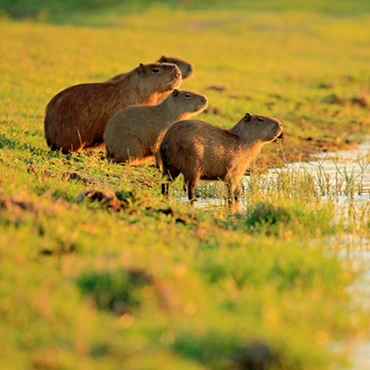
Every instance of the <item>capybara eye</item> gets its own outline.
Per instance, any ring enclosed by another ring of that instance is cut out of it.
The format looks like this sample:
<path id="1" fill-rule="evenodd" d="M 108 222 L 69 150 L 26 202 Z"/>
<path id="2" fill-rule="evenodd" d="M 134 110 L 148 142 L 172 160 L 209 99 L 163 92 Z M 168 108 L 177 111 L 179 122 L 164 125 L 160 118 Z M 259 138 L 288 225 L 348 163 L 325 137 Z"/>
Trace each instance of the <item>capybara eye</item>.
<path id="1" fill-rule="evenodd" d="M 158 73 L 159 72 L 159 68 L 154 67 L 152 70 L 154 73 Z"/>
<path id="2" fill-rule="evenodd" d="M 191 94 L 187 93 L 185 95 L 186 98 L 190 98 L 191 96 Z"/>
<path id="3" fill-rule="evenodd" d="M 260 117 L 256 120 L 258 120 L 258 122 L 264 122 L 264 119 Z"/>

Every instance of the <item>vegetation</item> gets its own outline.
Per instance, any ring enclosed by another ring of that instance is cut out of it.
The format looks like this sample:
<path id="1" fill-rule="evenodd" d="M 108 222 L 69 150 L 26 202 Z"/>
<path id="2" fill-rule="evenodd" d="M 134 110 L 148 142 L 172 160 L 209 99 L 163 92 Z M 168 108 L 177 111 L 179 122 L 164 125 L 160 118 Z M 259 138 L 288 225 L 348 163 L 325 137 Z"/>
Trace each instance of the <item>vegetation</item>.
<path id="1" fill-rule="evenodd" d="M 348 288 L 360 273 L 337 253 L 343 243 L 347 250 L 355 237 L 370 238 L 369 204 L 356 207 L 352 196 L 360 187 L 349 175 L 346 189 L 350 210 L 335 217 L 335 187 L 328 190 L 324 174 L 319 178 L 283 170 L 270 179 L 263 175 L 266 168 L 306 159 L 318 151 L 351 147 L 362 140 L 369 129 L 369 3 L 344 1 L 332 6 L 297 1 L 288 9 L 286 1 L 234 2 L 225 10 L 219 2 L 207 1 L 207 7 L 184 1 L 175 6 L 158 2 L 141 9 L 111 0 L 110 7 L 86 10 L 65 3 L 59 14 L 56 6 L 62 2 L 0 2 L 3 12 L 0 48 L 0 186 L 0 303 L 0 368 L 59 369 L 295 369 L 341 369 L 345 365 L 347 353 L 330 351 L 332 343 L 366 339 L 368 335 L 369 314 L 352 296 Z M 210 108 L 197 117 L 223 127 L 231 127 L 246 111 L 275 116 L 284 124 L 285 141 L 266 146 L 244 185 L 244 195 L 239 207 L 212 207 L 210 201 L 224 197 L 222 184 L 202 183 L 198 190 L 200 200 L 209 199 L 209 207 L 191 207 L 185 200 L 180 179 L 175 182 L 172 200 L 166 201 L 160 194 L 161 175 L 153 166 L 130 167 L 107 162 L 103 148 L 70 155 L 48 151 L 43 133 L 43 117 L 46 104 L 60 90 L 76 83 L 105 80 L 136 65 L 156 60 L 163 54 L 185 58 L 195 65 L 195 75 L 182 85 L 208 96 Z M 30 19 L 13 19 L 17 11 L 27 4 Z"/>

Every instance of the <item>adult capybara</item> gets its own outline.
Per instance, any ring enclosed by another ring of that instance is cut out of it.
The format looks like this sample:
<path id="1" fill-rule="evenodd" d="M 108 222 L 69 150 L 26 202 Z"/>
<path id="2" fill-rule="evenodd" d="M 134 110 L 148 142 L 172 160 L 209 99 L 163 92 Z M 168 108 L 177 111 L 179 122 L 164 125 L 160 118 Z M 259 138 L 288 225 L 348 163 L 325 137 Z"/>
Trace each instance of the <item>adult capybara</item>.
<path id="1" fill-rule="evenodd" d="M 158 168 L 160 164 L 158 149 L 160 142 L 168 128 L 172 124 L 177 121 L 189 118 L 205 109 L 208 103 L 205 96 L 194 92 L 185 90 L 179 91 L 175 89 L 162 103 L 154 106 L 135 106 L 124 109 L 116 113 L 108 122 L 104 135 L 104 139 L 106 146 L 108 157 L 116 162 L 128 162 L 131 164 L 137 164 L 153 156 L 156 156 L 156 164 Z"/>
<path id="2" fill-rule="evenodd" d="M 167 63 L 174 64 L 178 66 L 181 72 L 182 78 L 183 80 L 189 77 L 193 74 L 194 68 L 192 64 L 182 59 L 174 57 L 169 57 L 163 56 L 156 62 L 163 63 Z M 120 74 L 115 76 L 110 80 L 116 80 L 121 78 L 125 76 L 127 73 L 122 73 Z"/>
<path id="3" fill-rule="evenodd" d="M 240 191 L 239 182 L 245 171 L 258 154 L 262 146 L 276 139 L 282 132 L 282 124 L 277 120 L 267 116 L 246 113 L 244 117 L 229 130 L 219 128 L 199 120 L 183 120 L 172 125 L 166 133 L 160 145 L 160 154 L 163 168 L 162 175 L 167 178 L 162 185 L 162 194 L 168 197 L 170 184 L 182 172 L 190 201 L 196 200 L 194 189 L 200 180 L 224 180 L 228 189 L 228 196 L 231 201 L 237 199 Z"/>
<path id="4" fill-rule="evenodd" d="M 65 154 L 85 148 L 97 146 L 103 143 L 103 135 L 108 120 L 118 111 L 132 105 L 143 104 L 152 105 L 156 104 L 160 95 L 179 87 L 181 83 L 181 74 L 179 69 L 175 64 L 157 63 L 145 65 L 141 64 L 121 79 L 107 82 L 79 84 L 66 89 L 54 96 L 47 106 L 44 124 L 45 134 L 48 146 L 53 150 L 61 150 Z"/>

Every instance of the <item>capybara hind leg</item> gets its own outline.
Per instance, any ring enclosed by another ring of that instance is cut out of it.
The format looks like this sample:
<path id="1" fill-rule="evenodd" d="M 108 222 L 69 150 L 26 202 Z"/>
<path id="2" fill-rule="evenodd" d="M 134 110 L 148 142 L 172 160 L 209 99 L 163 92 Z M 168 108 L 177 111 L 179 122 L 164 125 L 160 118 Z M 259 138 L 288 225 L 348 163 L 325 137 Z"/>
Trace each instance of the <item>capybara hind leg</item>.
<path id="1" fill-rule="evenodd" d="M 192 202 L 197 200 L 194 191 L 199 181 L 199 177 L 198 176 L 190 179 L 185 179 L 185 184 L 187 191 L 188 195 L 188 199 Z"/>
<path id="2" fill-rule="evenodd" d="M 161 157 L 159 152 L 158 150 L 155 154 L 155 164 L 156 168 L 161 169 L 162 167 L 162 162 Z"/>

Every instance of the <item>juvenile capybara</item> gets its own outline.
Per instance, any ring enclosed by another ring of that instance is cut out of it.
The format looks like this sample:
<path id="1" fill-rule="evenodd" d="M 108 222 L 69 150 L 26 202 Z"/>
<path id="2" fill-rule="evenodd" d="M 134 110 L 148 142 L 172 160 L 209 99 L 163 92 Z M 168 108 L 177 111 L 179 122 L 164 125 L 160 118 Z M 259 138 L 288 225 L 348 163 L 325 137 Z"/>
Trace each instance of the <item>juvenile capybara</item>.
<path id="1" fill-rule="evenodd" d="M 167 178 L 162 185 L 162 194 L 168 197 L 170 185 L 181 172 L 184 177 L 185 186 L 190 201 L 196 200 L 194 189 L 200 180 L 222 180 L 226 183 L 228 190 L 228 198 L 232 201 L 237 199 L 240 191 L 239 182 L 245 171 L 258 154 L 262 146 L 274 140 L 282 134 L 282 124 L 277 120 L 267 116 L 246 113 L 244 117 L 229 130 L 219 128 L 199 120 L 184 120 L 176 123 L 168 129 L 160 145 L 160 153 L 162 164 L 162 176 Z"/>
<path id="2" fill-rule="evenodd" d="M 157 62 L 162 63 L 167 63 L 174 64 L 178 66 L 181 72 L 182 78 L 183 80 L 190 77 L 193 74 L 194 68 L 192 64 L 182 59 L 174 57 L 170 57 L 162 56 L 161 58 L 157 60 Z M 127 73 L 122 73 L 120 74 L 115 76 L 110 80 L 116 80 L 121 78 L 125 76 Z"/>
<path id="3" fill-rule="evenodd" d="M 189 118 L 205 109 L 208 103 L 205 96 L 194 92 L 185 90 L 179 91 L 175 89 L 162 103 L 154 106 L 137 106 L 129 107 L 118 112 L 109 120 L 104 135 L 104 139 L 106 146 L 108 157 L 115 162 L 128 162 L 131 164 L 137 164 L 155 155 L 157 168 L 160 166 L 159 153 L 159 144 L 165 133 L 170 125 L 177 121 Z"/>
<path id="4" fill-rule="evenodd" d="M 108 120 L 118 111 L 132 105 L 143 104 L 152 105 L 157 104 L 158 98 L 161 94 L 167 93 L 180 86 L 181 82 L 181 74 L 179 69 L 175 64 L 157 63 L 145 65 L 141 64 L 121 79 L 109 82 L 80 84 L 68 88 L 55 95 L 47 105 L 44 124 L 45 134 L 48 146 L 53 150 L 60 150 L 65 154 L 86 148 L 97 146 L 103 143 L 103 135 Z"/>

